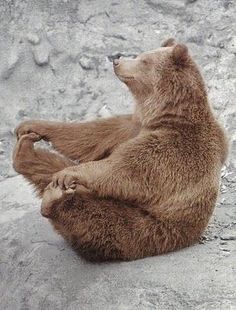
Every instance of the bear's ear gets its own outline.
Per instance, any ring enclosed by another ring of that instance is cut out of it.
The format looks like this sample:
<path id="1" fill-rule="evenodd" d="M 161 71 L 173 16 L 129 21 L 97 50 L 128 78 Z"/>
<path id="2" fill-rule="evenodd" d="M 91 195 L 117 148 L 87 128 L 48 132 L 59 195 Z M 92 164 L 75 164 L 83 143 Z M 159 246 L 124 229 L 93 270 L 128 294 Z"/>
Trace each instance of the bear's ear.
<path id="1" fill-rule="evenodd" d="M 187 62 L 188 58 L 188 49 L 186 45 L 182 44 L 176 44 L 173 49 L 172 54 L 173 59 L 175 63 L 175 64 L 179 65 L 183 65 Z"/>
<path id="2" fill-rule="evenodd" d="M 176 44 L 176 42 L 174 38 L 170 38 L 168 39 L 161 44 L 162 47 L 170 47 Z"/>

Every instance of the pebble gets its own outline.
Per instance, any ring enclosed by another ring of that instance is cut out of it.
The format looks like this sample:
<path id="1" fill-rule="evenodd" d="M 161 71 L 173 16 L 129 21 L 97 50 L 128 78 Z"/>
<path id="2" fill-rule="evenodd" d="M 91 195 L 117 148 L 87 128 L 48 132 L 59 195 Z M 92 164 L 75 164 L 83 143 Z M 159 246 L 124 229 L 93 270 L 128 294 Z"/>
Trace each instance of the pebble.
<path id="1" fill-rule="evenodd" d="M 21 109 L 20 109 L 17 114 L 16 117 L 17 120 L 20 120 L 26 116 L 27 116 L 27 112 L 25 110 Z"/>
<path id="2" fill-rule="evenodd" d="M 107 106 L 108 105 L 104 105 L 98 112 L 99 116 L 104 117 L 110 117 L 111 115 L 111 113 Z"/>
<path id="3" fill-rule="evenodd" d="M 230 252 L 230 250 L 225 248 L 221 248 L 222 251 L 226 252 Z"/>
<path id="4" fill-rule="evenodd" d="M 79 61 L 79 63 L 84 70 L 90 70 L 94 69 L 94 65 L 91 59 L 92 58 L 85 57 L 87 56 L 82 56 Z"/>
<path id="5" fill-rule="evenodd" d="M 236 233 L 231 233 L 233 234 L 226 234 L 221 236 L 220 239 L 223 240 L 236 240 Z"/>
<path id="6" fill-rule="evenodd" d="M 34 50 L 33 53 L 34 60 L 36 64 L 40 66 L 44 66 L 48 64 L 49 62 L 49 54 L 47 50 L 48 49 L 46 49 L 42 47 L 39 48 Z"/>
<path id="7" fill-rule="evenodd" d="M 227 241 L 220 241 L 220 245 L 227 245 Z"/>
<path id="8" fill-rule="evenodd" d="M 37 34 L 29 33 L 28 33 L 26 37 L 28 41 L 29 42 L 33 45 L 38 45 L 40 42 L 41 41 L 38 35 Z"/>
<path id="9" fill-rule="evenodd" d="M 64 88 L 60 88 L 58 89 L 59 93 L 64 93 L 66 89 Z"/>

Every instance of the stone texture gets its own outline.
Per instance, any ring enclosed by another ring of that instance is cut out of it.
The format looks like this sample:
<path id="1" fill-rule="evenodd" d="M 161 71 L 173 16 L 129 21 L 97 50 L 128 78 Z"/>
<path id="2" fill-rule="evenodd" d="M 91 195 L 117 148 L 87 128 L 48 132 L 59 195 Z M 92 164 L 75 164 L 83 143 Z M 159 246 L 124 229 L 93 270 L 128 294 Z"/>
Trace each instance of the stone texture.
<path id="1" fill-rule="evenodd" d="M 236 276 L 235 272 L 236 246 L 235 234 L 236 230 L 235 195 L 236 173 L 236 109 L 235 100 L 236 78 L 236 1 L 226 0 L 209 1 L 199 0 L 164 1 L 160 0 L 114 0 L 96 1 L 58 0 L 52 1 L 40 0 L 0 0 L 0 202 L 0 288 L 1 308 L 9 310 L 28 309 L 86 309 L 187 309 L 215 309 L 219 310 L 236 309 Z M 128 263 L 90 264 L 78 258 L 59 236 L 55 234 L 47 221 L 40 216 L 39 209 L 40 201 L 36 199 L 32 189 L 11 167 L 11 153 L 15 140 L 12 130 L 21 120 L 35 118 L 74 121 L 125 113 L 132 111 L 132 97 L 114 75 L 110 61 L 116 55 L 133 56 L 143 51 L 156 48 L 168 37 L 174 37 L 187 44 L 202 69 L 209 92 L 209 98 L 217 116 L 228 132 L 231 142 L 231 150 L 229 159 L 222 172 L 221 191 L 216 209 L 208 229 L 200 244 L 178 252 Z"/>
<path id="2" fill-rule="evenodd" d="M 34 49 L 33 52 L 33 56 L 35 63 L 39 66 L 44 66 L 48 64 L 49 64 L 49 52 L 47 47 L 43 45 L 40 45 L 40 46 Z"/>
<path id="3" fill-rule="evenodd" d="M 33 45 L 38 45 L 40 43 L 40 39 L 38 35 L 33 33 L 28 33 L 27 36 L 28 43 L 29 42 Z"/>

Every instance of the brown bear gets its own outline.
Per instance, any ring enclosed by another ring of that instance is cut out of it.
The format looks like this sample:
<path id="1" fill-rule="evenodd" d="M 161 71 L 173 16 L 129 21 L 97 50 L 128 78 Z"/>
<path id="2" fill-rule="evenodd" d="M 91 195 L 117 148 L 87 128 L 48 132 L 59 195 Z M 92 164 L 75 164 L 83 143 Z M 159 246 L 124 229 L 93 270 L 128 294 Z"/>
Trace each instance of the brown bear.
<path id="1" fill-rule="evenodd" d="M 133 115 L 127 115 L 83 123 L 66 123 L 42 121 L 25 121 L 16 130 L 18 141 L 13 154 L 14 168 L 34 184 L 39 194 L 43 198 L 41 210 L 42 215 L 48 218 L 57 232 L 63 236 L 81 255 L 90 260 L 131 260 L 164 253 L 186 247 L 197 241 L 206 227 L 214 209 L 218 193 L 221 168 L 227 156 L 227 142 L 224 132 L 216 120 L 209 105 L 203 80 L 197 66 L 190 55 L 186 46 L 169 39 L 159 49 L 143 53 L 134 59 L 115 59 L 113 63 L 115 73 L 120 80 L 126 84 L 135 98 L 136 108 Z M 49 141 L 62 156 L 42 149 L 34 149 L 34 142 L 42 139 Z M 79 159 L 80 164 L 74 163 Z"/>

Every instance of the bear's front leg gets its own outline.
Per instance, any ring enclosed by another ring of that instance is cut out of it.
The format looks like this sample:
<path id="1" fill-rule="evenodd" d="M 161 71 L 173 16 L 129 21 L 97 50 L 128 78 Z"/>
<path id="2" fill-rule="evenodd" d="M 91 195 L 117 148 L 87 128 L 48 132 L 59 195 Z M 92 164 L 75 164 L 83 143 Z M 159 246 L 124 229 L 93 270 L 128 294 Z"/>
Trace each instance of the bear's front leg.
<path id="1" fill-rule="evenodd" d="M 142 202 L 146 195 L 145 184 L 140 184 L 142 180 L 141 177 L 139 180 L 135 179 L 129 174 L 129 170 L 123 169 L 121 163 L 109 158 L 99 161 L 90 162 L 74 166 L 68 167 L 54 174 L 52 178 L 55 187 L 59 186 L 63 191 L 69 188 L 73 188 L 78 185 L 82 185 L 97 196 L 102 197 L 111 197 L 122 200 L 122 199 Z M 121 160 L 123 162 L 122 157 Z"/>
<path id="2" fill-rule="evenodd" d="M 89 169 L 91 165 L 94 166 L 94 164 L 93 163 L 86 163 L 88 164 L 83 164 L 75 166 L 68 167 L 54 174 L 52 178 L 52 182 L 54 187 L 59 187 L 63 190 L 66 190 L 70 188 L 73 189 L 78 185 L 82 185 L 86 187 L 88 183 L 91 183 L 91 177 L 89 173 Z M 85 172 L 87 171 L 88 173 Z"/>

